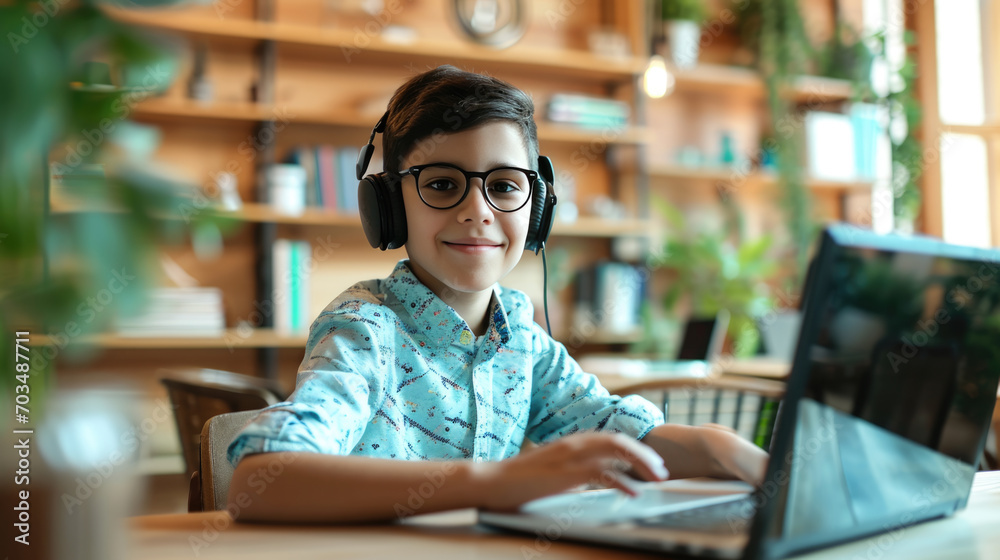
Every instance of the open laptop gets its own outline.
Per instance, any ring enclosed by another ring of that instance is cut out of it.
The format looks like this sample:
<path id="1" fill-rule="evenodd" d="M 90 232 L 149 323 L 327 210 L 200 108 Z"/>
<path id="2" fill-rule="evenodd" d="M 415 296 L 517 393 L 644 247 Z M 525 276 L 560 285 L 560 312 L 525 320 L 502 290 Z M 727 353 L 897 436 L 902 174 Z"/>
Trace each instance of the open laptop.
<path id="1" fill-rule="evenodd" d="M 712 316 L 693 316 L 686 321 L 675 360 L 628 358 L 619 355 L 593 354 L 581 357 L 578 362 L 583 370 L 598 375 L 612 375 L 640 377 L 658 376 L 704 377 L 710 374 L 714 363 L 721 357 L 731 314 L 724 309 Z"/>
<path id="2" fill-rule="evenodd" d="M 779 558 L 881 533 L 951 514 L 965 506 L 987 434 L 1000 371 L 1000 251 L 959 247 L 926 238 L 881 236 L 851 226 L 837 225 L 826 228 L 806 284 L 804 313 L 786 395 L 780 407 L 764 485 L 750 492 L 738 482 L 672 481 L 643 485 L 642 495 L 634 499 L 609 489 L 560 494 L 526 504 L 519 513 L 480 512 L 481 523 L 541 535 L 696 556 L 743 558 Z"/>

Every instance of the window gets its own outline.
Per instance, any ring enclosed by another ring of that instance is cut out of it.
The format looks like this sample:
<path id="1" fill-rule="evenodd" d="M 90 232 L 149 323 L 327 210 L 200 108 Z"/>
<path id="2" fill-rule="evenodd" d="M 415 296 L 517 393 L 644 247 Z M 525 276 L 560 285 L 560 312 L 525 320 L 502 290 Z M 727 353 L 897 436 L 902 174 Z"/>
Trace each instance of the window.
<path id="1" fill-rule="evenodd" d="M 997 64 L 1000 60 L 1000 4 L 991 0 L 936 0 L 917 7 L 917 30 L 921 41 L 920 70 L 926 81 L 921 88 L 924 104 L 925 230 L 950 242 L 979 246 L 1000 246 L 1000 183 L 996 164 L 1000 142 L 1000 102 L 997 98 Z"/>

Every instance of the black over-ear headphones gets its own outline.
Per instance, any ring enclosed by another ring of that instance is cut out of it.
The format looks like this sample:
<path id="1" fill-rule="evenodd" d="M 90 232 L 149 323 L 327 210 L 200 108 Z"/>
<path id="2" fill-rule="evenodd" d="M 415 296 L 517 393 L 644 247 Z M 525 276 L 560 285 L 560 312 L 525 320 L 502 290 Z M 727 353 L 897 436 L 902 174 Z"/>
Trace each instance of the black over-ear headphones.
<path id="1" fill-rule="evenodd" d="M 378 121 L 372 131 L 368 144 L 361 149 L 356 166 L 356 176 L 359 181 L 358 194 L 358 205 L 363 228 L 370 245 L 382 250 L 400 248 L 407 240 L 407 227 L 401 185 L 398 180 L 392 180 L 387 172 L 365 175 L 374 151 L 373 143 L 376 133 L 384 133 L 388 111 Z M 554 171 L 550 158 L 539 155 L 538 162 L 539 179 L 533 187 L 529 224 L 524 249 L 537 252 L 544 247 L 552 227 L 557 199 L 553 191 Z"/>

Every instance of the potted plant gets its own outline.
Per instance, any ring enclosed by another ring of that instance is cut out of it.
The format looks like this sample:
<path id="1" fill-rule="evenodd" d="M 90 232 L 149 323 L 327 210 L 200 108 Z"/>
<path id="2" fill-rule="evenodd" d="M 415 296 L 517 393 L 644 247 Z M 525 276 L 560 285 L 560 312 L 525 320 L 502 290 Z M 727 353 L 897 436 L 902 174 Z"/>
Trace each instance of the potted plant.
<path id="1" fill-rule="evenodd" d="M 152 132 L 127 120 L 136 102 L 165 90 L 177 74 L 179 53 L 172 41 L 108 17 L 99 2 L 37 2 L 22 0 L 0 4 L 0 30 L 7 44 L 0 51 L 4 82 L 0 95 L 0 334 L 0 360 L 8 373 L 1 383 L 10 409 L 0 425 L 8 430 L 27 429 L 37 434 L 38 447 L 31 450 L 31 529 L 57 545 L 41 549 L 39 558 L 108 558 L 120 540 L 115 515 L 135 492 L 127 481 L 135 451 L 122 436 L 134 425 L 120 398 L 93 386 L 68 388 L 53 379 L 53 362 L 85 334 L 98 331 L 108 324 L 112 314 L 106 310 L 137 309 L 149 280 L 148 267 L 160 243 L 184 240 L 191 224 L 204 223 L 205 212 L 189 222 L 176 213 L 191 204 L 196 188 L 151 171 Z M 49 176 L 74 179 L 73 185 L 59 180 L 80 204 L 56 215 L 51 212 Z M 101 472 L 99 487 L 87 487 L 87 513 L 76 513 L 81 476 Z M 0 484 L 0 496 L 26 495 L 27 476 Z M 143 0 L 132 4 L 150 5 L 158 2 Z M 96 454 L 92 441 L 102 442 Z"/>
<path id="2" fill-rule="evenodd" d="M 691 68 L 697 65 L 701 32 L 701 26 L 707 16 L 702 0 L 661 0 L 662 4 L 661 16 L 668 41 L 671 59 L 677 68 Z"/>

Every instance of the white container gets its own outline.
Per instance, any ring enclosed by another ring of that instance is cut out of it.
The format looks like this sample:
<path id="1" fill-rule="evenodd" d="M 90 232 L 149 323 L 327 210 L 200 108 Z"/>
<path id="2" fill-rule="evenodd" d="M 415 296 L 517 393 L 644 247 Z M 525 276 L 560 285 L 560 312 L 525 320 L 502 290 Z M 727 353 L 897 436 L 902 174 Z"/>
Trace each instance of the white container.
<path id="1" fill-rule="evenodd" d="M 676 67 L 683 69 L 692 68 L 697 65 L 701 32 L 701 28 L 699 24 L 693 21 L 683 20 L 669 20 L 665 22 L 671 59 Z"/>
<path id="2" fill-rule="evenodd" d="M 275 210 L 282 214 L 296 216 L 302 215 L 306 205 L 306 172 L 303 167 L 293 164 L 272 164 L 265 168 L 263 177 L 268 195 L 268 201 Z"/>

